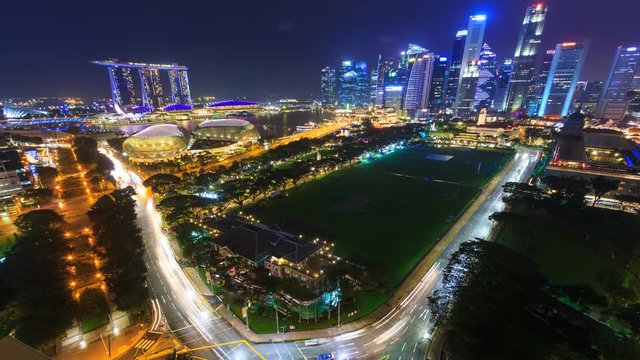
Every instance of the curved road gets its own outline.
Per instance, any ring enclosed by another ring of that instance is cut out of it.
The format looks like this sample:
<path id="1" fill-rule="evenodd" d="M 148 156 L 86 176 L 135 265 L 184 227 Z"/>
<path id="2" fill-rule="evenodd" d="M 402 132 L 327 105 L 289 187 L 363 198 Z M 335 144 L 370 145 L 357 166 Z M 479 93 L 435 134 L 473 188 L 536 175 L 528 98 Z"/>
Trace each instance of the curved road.
<path id="1" fill-rule="evenodd" d="M 161 218 L 156 209 L 153 198 L 148 195 L 138 176 L 126 169 L 115 157 L 108 155 L 116 167 L 114 175 L 121 186 L 131 185 L 137 188 L 138 220 L 147 249 L 146 260 L 148 268 L 148 282 L 154 295 L 158 300 L 173 335 L 189 348 L 210 347 L 214 344 L 223 344 L 222 346 L 199 350 L 191 354 L 208 359 L 313 359 L 319 354 L 332 351 L 338 359 L 381 359 L 389 355 L 391 359 L 423 359 L 432 329 L 429 319 L 427 299 L 440 283 L 442 269 L 449 257 L 463 242 L 477 238 L 487 238 L 495 225 L 488 218 L 492 213 L 503 208 L 502 184 L 512 181 L 523 181 L 528 178 L 537 162 L 539 150 L 520 149 L 510 164 L 492 183 L 489 190 L 483 192 L 470 214 L 462 217 L 458 227 L 454 226 L 448 235 L 449 243 L 439 255 L 434 264 L 404 300 L 380 320 L 360 330 L 327 339 L 320 339 L 321 345 L 305 346 L 305 342 L 281 342 L 257 344 L 250 344 L 224 320 L 219 317 L 204 298 L 197 292 L 178 264 L 168 239 L 161 226 Z"/>

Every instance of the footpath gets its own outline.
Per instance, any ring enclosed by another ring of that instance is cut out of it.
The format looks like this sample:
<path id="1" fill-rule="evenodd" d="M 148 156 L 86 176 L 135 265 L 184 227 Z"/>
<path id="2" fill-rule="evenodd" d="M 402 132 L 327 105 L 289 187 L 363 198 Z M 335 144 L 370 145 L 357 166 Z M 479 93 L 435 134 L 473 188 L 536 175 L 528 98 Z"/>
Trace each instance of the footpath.
<path id="1" fill-rule="evenodd" d="M 245 323 L 234 314 L 227 310 L 225 306 L 221 305 L 215 310 L 247 340 L 254 343 L 263 343 L 304 340 L 315 338 L 329 338 L 365 328 L 384 317 L 402 302 L 420 282 L 445 250 L 455 238 L 463 227 L 500 183 L 513 166 L 513 158 L 503 170 L 488 183 L 481 192 L 446 233 L 427 254 L 390 298 L 387 302 L 371 313 L 360 319 L 337 327 L 287 332 L 280 334 L 258 334 L 247 328 Z M 194 271 L 184 271 L 198 289 L 209 289 L 200 276 Z"/>

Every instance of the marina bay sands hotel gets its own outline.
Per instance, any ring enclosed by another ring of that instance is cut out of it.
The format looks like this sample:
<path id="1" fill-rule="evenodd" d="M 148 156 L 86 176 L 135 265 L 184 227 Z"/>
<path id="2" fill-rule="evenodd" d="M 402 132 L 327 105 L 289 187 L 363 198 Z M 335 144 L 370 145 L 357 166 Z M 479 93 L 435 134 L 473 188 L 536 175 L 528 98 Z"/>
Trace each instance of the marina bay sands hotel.
<path id="1" fill-rule="evenodd" d="M 117 58 L 100 61 L 90 61 L 94 64 L 107 67 L 111 89 L 112 98 L 115 110 L 120 113 L 127 111 L 150 111 L 168 108 L 190 109 L 192 104 L 187 72 L 187 67 L 176 64 L 152 64 L 128 62 L 120 62 Z M 168 82 L 170 90 L 170 98 L 166 98 L 160 71 L 166 71 L 168 75 Z M 134 80 L 136 71 L 140 92 L 138 97 Z"/>

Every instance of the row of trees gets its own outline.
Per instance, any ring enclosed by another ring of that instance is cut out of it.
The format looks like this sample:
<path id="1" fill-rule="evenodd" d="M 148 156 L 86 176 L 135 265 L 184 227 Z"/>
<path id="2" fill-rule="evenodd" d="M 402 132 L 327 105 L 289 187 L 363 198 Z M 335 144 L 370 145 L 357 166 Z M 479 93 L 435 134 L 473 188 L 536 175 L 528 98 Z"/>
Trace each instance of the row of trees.
<path id="1" fill-rule="evenodd" d="M 620 336 L 586 316 L 582 316 L 552 300 L 549 282 L 538 270 L 537 265 L 526 256 L 497 243 L 482 241 L 462 243 L 443 271 L 443 284 L 429 300 L 432 317 L 445 339 L 445 349 L 450 358 L 458 360 L 477 359 L 547 359 L 551 360 L 570 359 L 578 360 L 597 359 L 640 359 L 640 349 L 634 341 Z"/>
<path id="2" fill-rule="evenodd" d="M 18 231 L 16 243 L 6 255 L 6 261 L 0 265 L 0 337 L 14 331 L 17 338 L 31 345 L 40 347 L 48 345 L 52 339 L 71 326 L 77 309 L 67 282 L 67 273 L 64 259 L 69 249 L 68 243 L 61 228 L 64 223 L 63 217 L 53 210 L 35 210 L 18 217 L 14 224 Z"/>
<path id="3" fill-rule="evenodd" d="M 145 284 L 146 278 L 146 269 L 143 259 L 145 249 L 140 230 L 136 224 L 135 202 L 134 198 L 135 190 L 131 187 L 115 190 L 111 194 L 102 196 L 91 208 L 88 215 L 94 224 L 93 229 L 96 239 L 97 251 L 102 260 L 102 271 L 110 291 L 114 296 L 114 303 L 120 310 L 127 310 L 139 307 L 144 304 L 148 296 Z"/>
<path id="4" fill-rule="evenodd" d="M 98 151 L 98 145 L 95 139 L 81 136 L 79 137 L 74 137 L 73 146 L 78 162 L 88 167 L 92 168 L 90 174 L 104 178 L 109 178 L 111 170 L 114 170 L 114 165 L 108 157 Z"/>

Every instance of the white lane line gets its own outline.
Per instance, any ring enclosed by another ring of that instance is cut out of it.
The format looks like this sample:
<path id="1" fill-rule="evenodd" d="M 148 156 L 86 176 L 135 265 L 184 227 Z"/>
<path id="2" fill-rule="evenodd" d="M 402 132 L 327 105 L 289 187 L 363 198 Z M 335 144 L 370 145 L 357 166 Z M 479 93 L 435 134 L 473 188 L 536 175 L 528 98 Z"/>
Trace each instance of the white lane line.
<path id="1" fill-rule="evenodd" d="M 278 355 L 279 359 L 283 360 L 282 359 L 282 357 L 280 353 L 275 345 L 275 343 L 272 343 L 273 346 L 275 350 Z"/>

